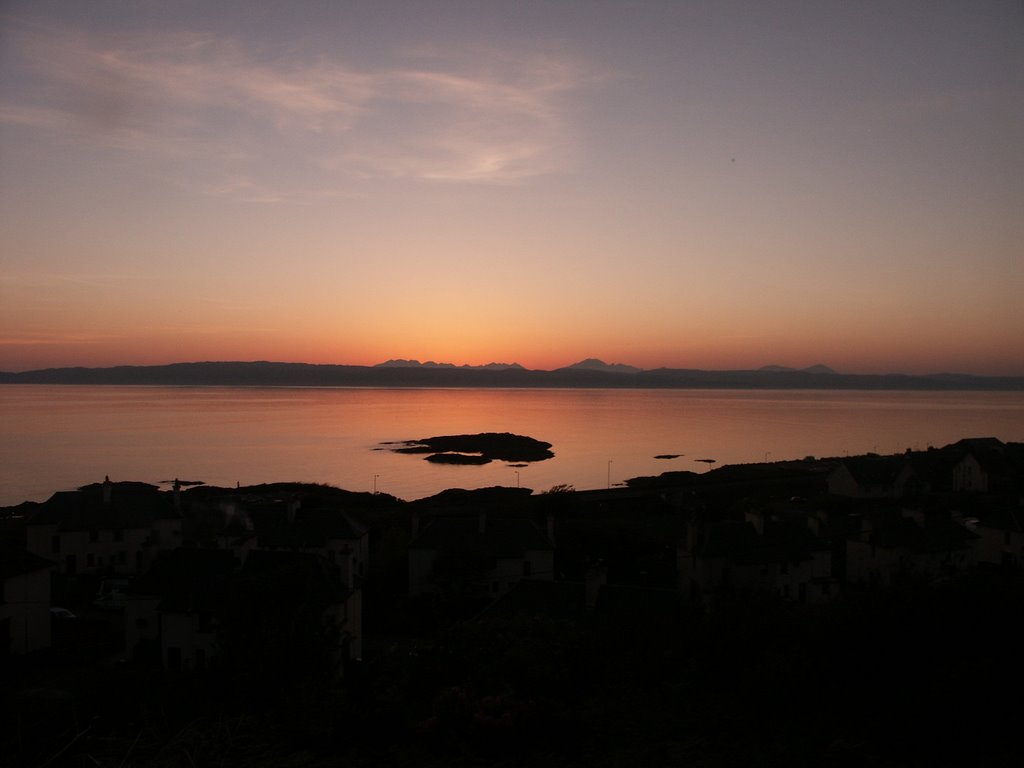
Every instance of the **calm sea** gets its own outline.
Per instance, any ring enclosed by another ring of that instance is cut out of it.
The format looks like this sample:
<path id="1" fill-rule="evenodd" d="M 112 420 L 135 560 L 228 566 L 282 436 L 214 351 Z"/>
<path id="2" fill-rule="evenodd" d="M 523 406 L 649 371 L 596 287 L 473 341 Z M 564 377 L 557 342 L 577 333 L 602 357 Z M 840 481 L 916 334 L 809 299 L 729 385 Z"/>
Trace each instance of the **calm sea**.
<path id="1" fill-rule="evenodd" d="M 357 491 L 377 490 L 412 500 L 449 488 L 519 484 L 540 491 L 565 482 L 581 489 L 606 487 L 632 477 L 672 470 L 708 471 L 698 459 L 714 459 L 720 464 L 877 452 L 886 453 L 944 445 L 964 437 L 994 436 L 1006 441 L 1024 441 L 1024 394 L 1017 392 L 912 392 L 530 389 L 368 389 L 66 386 L 0 385 L 0 506 L 48 498 L 53 492 L 104 479 L 158 482 L 177 478 L 227 485 L 283 481 L 322 482 Z M 517 469 L 499 461 L 485 466 L 438 466 L 417 457 L 379 450 L 382 442 L 485 431 L 522 433 L 552 443 L 556 457 Z M 677 459 L 655 459 L 660 454 L 681 454 Z"/>

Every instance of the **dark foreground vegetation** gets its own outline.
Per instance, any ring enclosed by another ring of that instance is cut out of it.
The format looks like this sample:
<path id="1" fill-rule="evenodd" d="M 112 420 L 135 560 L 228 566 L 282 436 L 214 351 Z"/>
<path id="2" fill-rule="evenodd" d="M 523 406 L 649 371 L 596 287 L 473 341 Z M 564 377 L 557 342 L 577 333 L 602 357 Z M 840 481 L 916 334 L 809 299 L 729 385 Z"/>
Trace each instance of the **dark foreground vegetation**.
<path id="1" fill-rule="evenodd" d="M 688 614 L 568 620 L 538 615 L 480 617 L 397 642 L 339 686 L 306 661 L 280 655 L 199 675 L 175 676 L 125 665 L 86 664 L 58 655 L 7 671 L 2 726 L 5 765 L 193 766 L 462 765 L 876 765 L 880 766 L 1009 764 L 1017 754 L 1018 708 L 999 694 L 1021 690 L 1019 615 L 1024 593 L 1019 573 L 985 569 L 937 586 L 909 585 L 880 594 L 862 593 L 813 609 L 737 601 L 704 618 Z"/>

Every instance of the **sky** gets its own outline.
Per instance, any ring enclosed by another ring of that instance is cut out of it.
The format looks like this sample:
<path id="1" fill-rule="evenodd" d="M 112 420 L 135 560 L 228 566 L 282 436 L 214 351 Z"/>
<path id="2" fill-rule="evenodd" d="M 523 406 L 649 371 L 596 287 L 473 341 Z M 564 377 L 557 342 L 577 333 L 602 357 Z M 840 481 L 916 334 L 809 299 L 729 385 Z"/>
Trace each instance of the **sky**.
<path id="1" fill-rule="evenodd" d="M 750 369 L 771 363 L 799 367 L 822 363 L 844 372 L 1024 375 L 1024 6 L 1019 2 L 666 2 L 649 1 L 257 2 L 0 0 L 0 370 L 218 360 L 268 360 L 371 365 L 394 357 L 478 365 L 494 361 L 548 369 L 591 357 L 648 368 Z"/>

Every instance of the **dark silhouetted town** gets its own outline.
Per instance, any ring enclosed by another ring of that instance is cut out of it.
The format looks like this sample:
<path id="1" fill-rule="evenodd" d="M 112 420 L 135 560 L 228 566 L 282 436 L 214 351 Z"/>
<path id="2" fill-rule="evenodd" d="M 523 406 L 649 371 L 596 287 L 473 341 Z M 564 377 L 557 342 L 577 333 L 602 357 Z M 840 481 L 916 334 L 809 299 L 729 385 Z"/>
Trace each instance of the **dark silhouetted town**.
<path id="1" fill-rule="evenodd" d="M 0 763 L 25 766 L 274 765 L 983 765 L 1019 759 L 1015 697 L 1022 681 L 1018 621 L 1024 602 L 1024 444 L 972 437 L 941 448 L 890 455 L 798 459 L 630 479 L 625 486 L 599 490 L 506 488 L 454 489 L 416 501 L 304 483 L 219 488 L 182 480 L 159 486 L 110 478 L 48 499 L 0 509 L 0 671 L 4 680 L 0 728 Z"/>

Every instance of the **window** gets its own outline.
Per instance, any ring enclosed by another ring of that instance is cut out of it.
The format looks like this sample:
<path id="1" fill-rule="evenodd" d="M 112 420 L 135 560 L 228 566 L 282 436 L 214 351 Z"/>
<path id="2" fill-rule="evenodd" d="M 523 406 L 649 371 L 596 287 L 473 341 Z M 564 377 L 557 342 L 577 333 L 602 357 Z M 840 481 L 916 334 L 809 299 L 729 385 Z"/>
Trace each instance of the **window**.
<path id="1" fill-rule="evenodd" d="M 97 543 L 99 539 L 98 529 L 92 528 L 89 531 L 89 539 L 90 543 Z"/>
<path id="2" fill-rule="evenodd" d="M 123 529 L 113 529 L 113 540 L 116 542 L 122 542 L 124 538 L 124 533 Z"/>
<path id="3" fill-rule="evenodd" d="M 91 568 L 95 566 L 95 559 L 94 554 L 90 552 L 86 554 L 86 565 Z"/>
<path id="4" fill-rule="evenodd" d="M 532 563 L 528 560 L 523 560 L 522 572 L 524 577 L 529 577 L 532 573 Z"/>
<path id="5" fill-rule="evenodd" d="M 126 551 L 118 551 L 117 557 L 118 563 L 122 565 L 126 563 L 127 559 L 127 555 Z"/>

